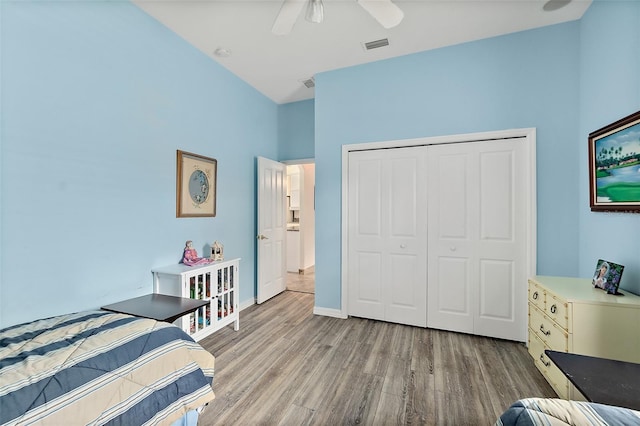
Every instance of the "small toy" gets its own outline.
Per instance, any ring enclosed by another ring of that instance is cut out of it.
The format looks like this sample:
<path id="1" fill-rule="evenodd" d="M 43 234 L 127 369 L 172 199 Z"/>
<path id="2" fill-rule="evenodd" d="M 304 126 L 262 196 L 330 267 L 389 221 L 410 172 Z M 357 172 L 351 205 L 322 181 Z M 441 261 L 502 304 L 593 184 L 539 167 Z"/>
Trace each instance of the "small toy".
<path id="1" fill-rule="evenodd" d="M 220 261 L 224 260 L 223 255 L 223 246 L 220 242 L 216 241 L 212 244 L 211 249 L 211 254 L 210 258 L 214 261 Z"/>
<path id="2" fill-rule="evenodd" d="M 185 242 L 185 247 L 183 253 L 182 263 L 188 266 L 200 265 L 210 263 L 212 260 L 205 258 L 199 258 L 197 252 L 195 248 L 193 248 L 193 244 L 191 240 Z"/>

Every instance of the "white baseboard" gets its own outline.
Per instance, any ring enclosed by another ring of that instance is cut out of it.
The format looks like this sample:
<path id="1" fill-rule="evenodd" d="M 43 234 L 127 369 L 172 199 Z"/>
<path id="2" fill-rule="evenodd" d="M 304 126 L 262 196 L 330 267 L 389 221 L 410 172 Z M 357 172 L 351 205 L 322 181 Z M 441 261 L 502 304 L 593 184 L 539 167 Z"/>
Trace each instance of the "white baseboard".
<path id="1" fill-rule="evenodd" d="M 341 310 L 328 308 L 316 307 L 314 305 L 313 314 L 323 316 L 333 317 L 347 320 L 348 316 L 343 314 Z M 239 304 L 239 310 L 241 311 L 252 306 L 256 304 L 255 300 L 250 299 L 246 301 Z"/>
<path id="2" fill-rule="evenodd" d="M 308 274 L 314 273 L 315 271 L 315 265 L 312 265 L 304 269 L 299 269 L 299 274 L 303 275 Z"/>
<path id="3" fill-rule="evenodd" d="M 255 300 L 251 299 L 248 300 L 240 303 L 239 306 L 239 310 L 241 311 L 255 304 Z"/>
<path id="4" fill-rule="evenodd" d="M 343 319 L 347 319 L 348 317 L 347 315 L 343 314 L 341 310 L 328 308 L 316 307 L 314 305 L 313 314 L 318 315 L 332 317 Z"/>

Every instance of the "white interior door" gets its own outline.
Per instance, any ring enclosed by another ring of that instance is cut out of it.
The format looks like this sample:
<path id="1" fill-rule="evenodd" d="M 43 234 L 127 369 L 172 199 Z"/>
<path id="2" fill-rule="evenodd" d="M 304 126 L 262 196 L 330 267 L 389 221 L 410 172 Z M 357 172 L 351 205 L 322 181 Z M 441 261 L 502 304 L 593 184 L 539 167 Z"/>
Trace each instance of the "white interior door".
<path id="1" fill-rule="evenodd" d="M 526 306 L 522 306 L 526 301 L 526 215 L 526 181 L 522 175 L 526 160 L 523 139 L 508 139 L 458 144 L 430 145 L 428 157 L 428 191 L 429 195 L 428 264 L 428 326 L 450 330 L 521 341 L 526 340 Z"/>
<path id="2" fill-rule="evenodd" d="M 388 150 L 357 151 L 349 153 L 348 197 L 349 201 L 348 234 L 348 315 L 364 317 L 417 326 L 426 326 L 426 200 L 425 192 L 426 158 L 426 146 Z"/>
<path id="3" fill-rule="evenodd" d="M 258 198 L 257 202 L 258 206 L 257 265 L 258 278 L 257 293 L 257 303 L 261 303 L 282 292 L 286 289 L 286 172 L 286 165 L 263 157 L 258 157 Z"/>

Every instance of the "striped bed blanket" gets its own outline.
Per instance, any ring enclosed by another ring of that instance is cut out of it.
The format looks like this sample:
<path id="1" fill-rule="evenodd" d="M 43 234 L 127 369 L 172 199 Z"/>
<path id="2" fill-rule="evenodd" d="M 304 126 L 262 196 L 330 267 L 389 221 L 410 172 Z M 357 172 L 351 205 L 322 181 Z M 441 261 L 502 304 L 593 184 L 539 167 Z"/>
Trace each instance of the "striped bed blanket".
<path id="1" fill-rule="evenodd" d="M 625 408 L 587 402 L 566 400 L 550 398 L 528 398 L 517 401 L 503 413 L 496 422 L 494 426 L 559 426 L 564 425 L 583 426 L 606 426 L 610 425 L 625 426 L 640 425 L 640 412 Z"/>
<path id="2" fill-rule="evenodd" d="M 214 357 L 179 328 L 168 323 L 102 311 L 90 311 L 48 318 L 14 326 L 0 330 L 0 425 L 33 424 L 51 425 L 104 424 L 136 425 L 155 424 L 170 424 L 213 400 Z"/>

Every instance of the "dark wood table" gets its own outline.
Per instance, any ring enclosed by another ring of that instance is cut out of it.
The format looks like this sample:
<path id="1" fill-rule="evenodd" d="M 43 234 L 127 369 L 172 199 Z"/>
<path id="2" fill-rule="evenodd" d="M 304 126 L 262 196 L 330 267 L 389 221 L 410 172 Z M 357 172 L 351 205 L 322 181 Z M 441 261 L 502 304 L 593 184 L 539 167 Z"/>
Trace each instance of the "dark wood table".
<path id="1" fill-rule="evenodd" d="M 154 293 L 126 300 L 105 306 L 101 308 L 103 310 L 132 315 L 140 317 L 153 319 L 172 323 L 179 318 L 196 310 L 199 308 L 209 304 L 210 300 L 195 299 L 185 298 Z"/>
<path id="2" fill-rule="evenodd" d="M 594 357 L 549 350 L 545 350 L 545 354 L 551 359 L 588 401 L 640 410 L 640 364 Z"/>

